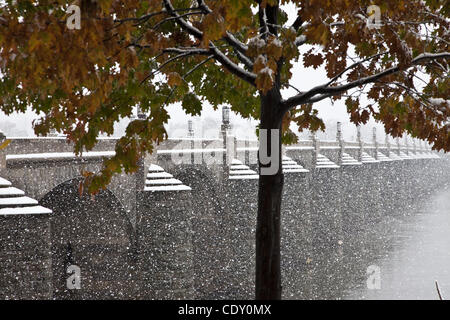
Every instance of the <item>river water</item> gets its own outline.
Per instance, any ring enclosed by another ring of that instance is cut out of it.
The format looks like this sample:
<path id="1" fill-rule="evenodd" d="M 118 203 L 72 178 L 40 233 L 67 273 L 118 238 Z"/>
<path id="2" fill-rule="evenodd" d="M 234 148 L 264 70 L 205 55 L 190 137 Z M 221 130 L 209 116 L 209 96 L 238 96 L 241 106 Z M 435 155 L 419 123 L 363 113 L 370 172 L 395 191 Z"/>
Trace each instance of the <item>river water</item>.
<path id="1" fill-rule="evenodd" d="M 396 220 L 395 225 L 390 228 L 394 231 L 384 235 L 381 243 L 390 243 L 385 249 L 377 248 L 371 264 L 380 270 L 370 274 L 375 277 L 375 282 L 367 282 L 368 276 L 348 284 L 346 289 L 342 291 L 333 298 L 338 299 L 428 299 L 437 300 L 438 296 L 435 284 L 436 279 L 444 298 L 450 298 L 450 188 L 436 193 L 416 208 L 404 212 L 402 219 Z"/>

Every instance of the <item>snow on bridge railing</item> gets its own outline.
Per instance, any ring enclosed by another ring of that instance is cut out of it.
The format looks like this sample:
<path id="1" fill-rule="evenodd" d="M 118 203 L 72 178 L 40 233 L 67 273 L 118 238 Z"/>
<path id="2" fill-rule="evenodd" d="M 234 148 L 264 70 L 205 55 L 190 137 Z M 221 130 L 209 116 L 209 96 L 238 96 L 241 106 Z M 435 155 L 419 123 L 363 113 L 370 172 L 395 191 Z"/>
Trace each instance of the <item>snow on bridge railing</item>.
<path id="1" fill-rule="evenodd" d="M 183 184 L 180 180 L 176 179 L 169 173 L 165 172 L 163 168 L 152 163 L 149 167 L 148 172 L 146 178 L 144 191 L 155 192 L 180 191 L 190 191 L 191 189 L 190 187 Z"/>
<path id="2" fill-rule="evenodd" d="M 49 153 L 40 153 L 22 154 L 18 154 L 6 155 L 6 161 L 39 161 L 62 160 L 89 159 L 101 159 L 107 157 L 112 157 L 115 155 L 115 151 L 95 151 L 93 152 L 85 152 L 78 156 L 72 152 L 65 152 L 57 153 L 59 152 Z"/>
<path id="3" fill-rule="evenodd" d="M 347 153 L 343 153 L 341 163 L 340 165 L 343 166 L 347 166 L 358 165 L 356 166 L 362 165 L 362 162 L 360 162 L 351 156 Z"/>
<path id="4" fill-rule="evenodd" d="M 313 134 L 310 139 L 299 139 L 296 144 L 283 147 L 284 152 L 294 152 L 296 160 L 300 161 L 309 168 L 313 168 L 322 150 L 325 155 L 332 158 L 334 164 L 340 164 L 350 159 L 343 159 L 343 155 L 347 149 L 347 155 L 351 154 L 357 162 L 361 162 L 361 157 L 364 152 L 376 160 L 385 161 L 391 160 L 428 159 L 439 158 L 428 145 L 413 140 L 410 144 L 407 138 L 393 141 L 387 137 L 385 143 L 381 143 L 377 140 L 375 128 L 373 132 L 372 141 L 362 141 L 360 128 L 355 141 L 344 141 L 342 133 L 342 126 L 338 125 L 336 140 L 320 140 Z M 0 152 L 0 164 L 8 162 L 76 160 L 100 159 L 106 157 L 110 157 L 115 154 L 113 150 L 117 137 L 99 137 L 99 144 L 93 151 L 83 153 L 81 157 L 77 157 L 72 151 L 72 146 L 66 142 L 65 137 L 15 137 L 5 151 Z M 201 158 L 208 157 L 208 153 L 223 154 L 230 160 L 236 158 L 248 164 L 256 164 L 255 160 L 258 149 L 258 140 L 251 138 L 242 138 L 230 136 L 230 126 L 224 126 L 219 134 L 219 138 L 201 138 L 195 137 L 194 133 L 190 132 L 188 137 L 170 138 L 158 145 L 154 154 L 161 156 L 185 155 L 189 154 L 193 155 L 195 159 L 199 158 L 196 154 L 202 154 Z M 53 150 L 57 152 L 35 152 L 43 150 Z M 310 167 L 307 162 L 311 160 L 316 160 Z"/>
<path id="5" fill-rule="evenodd" d="M 6 154 L 14 155 L 21 154 L 58 153 L 73 153 L 73 144 L 64 137 L 6 137 L 10 142 L 4 150 Z M 98 138 L 98 142 L 92 151 L 97 152 L 114 150 L 114 148 L 117 138 L 106 137 Z"/>
<path id="6" fill-rule="evenodd" d="M 7 216 L 30 215 L 51 214 L 52 210 L 46 208 L 39 205 L 37 200 L 33 199 L 29 197 L 25 196 L 25 192 L 17 188 L 13 187 L 11 182 L 5 179 L 0 177 L 0 216 Z"/>

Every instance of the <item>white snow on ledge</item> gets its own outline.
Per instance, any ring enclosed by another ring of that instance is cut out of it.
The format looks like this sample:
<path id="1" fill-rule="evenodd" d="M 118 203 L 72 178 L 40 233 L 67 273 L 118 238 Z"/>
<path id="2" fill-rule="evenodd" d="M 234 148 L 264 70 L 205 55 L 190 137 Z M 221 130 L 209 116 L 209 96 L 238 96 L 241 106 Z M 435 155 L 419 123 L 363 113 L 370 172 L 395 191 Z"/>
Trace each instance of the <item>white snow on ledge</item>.
<path id="1" fill-rule="evenodd" d="M 151 172 L 163 172 L 164 170 L 163 168 L 159 166 L 154 164 L 150 164 L 148 171 Z"/>
<path id="2" fill-rule="evenodd" d="M 321 154 L 317 155 L 317 156 L 315 169 L 336 169 L 341 168 L 333 162 L 328 158 L 325 156 Z"/>
<path id="3" fill-rule="evenodd" d="M 170 174 L 166 172 L 151 172 L 147 174 L 147 179 L 160 179 L 164 178 L 167 179 L 172 178 L 174 177 Z"/>
<path id="4" fill-rule="evenodd" d="M 378 154 L 378 160 L 382 162 L 390 162 L 394 161 L 394 160 L 388 157 L 384 154 L 379 151 L 378 150 L 377 156 Z"/>
<path id="5" fill-rule="evenodd" d="M 0 190 L 0 197 L 9 196 L 14 196 L 14 197 L 18 196 L 22 196 L 25 194 L 24 191 L 21 190 L 13 187 L 1 187 Z"/>
<path id="6" fill-rule="evenodd" d="M 149 185 L 178 185 L 183 183 L 180 180 L 172 178 L 167 178 L 169 179 L 150 179 L 146 180 L 146 184 Z"/>
<path id="7" fill-rule="evenodd" d="M 413 160 L 413 157 L 409 156 L 409 155 L 402 151 L 400 151 L 399 157 L 404 160 Z"/>
<path id="8" fill-rule="evenodd" d="M 0 187 L 7 187 L 11 186 L 11 182 L 7 180 L 0 177 Z"/>
<path id="9" fill-rule="evenodd" d="M 0 199 L 0 207 L 8 206 L 12 206 L 31 205 L 36 205 L 39 203 L 36 200 L 25 196 L 20 196 L 22 197 L 1 198 Z"/>
<path id="10" fill-rule="evenodd" d="M 0 177 L 0 216 L 25 215 L 44 214 L 48 214 L 52 213 L 52 210 L 43 207 L 38 204 L 38 201 L 29 197 L 25 196 L 25 192 L 17 188 L 11 186 L 11 182 L 7 180 Z"/>
<path id="11" fill-rule="evenodd" d="M 314 150 L 314 147 L 310 146 L 292 146 L 290 147 L 285 147 L 285 150 L 289 150 L 293 151 L 298 150 Z"/>
<path id="12" fill-rule="evenodd" d="M 307 173 L 310 171 L 306 169 L 301 165 L 297 163 L 297 162 L 286 156 L 283 156 L 282 161 L 282 168 L 284 173 Z"/>
<path id="13" fill-rule="evenodd" d="M 361 164 L 363 163 L 358 161 L 349 154 L 347 153 L 343 153 L 342 157 L 342 161 L 341 165 L 344 166 L 354 166 L 354 165 L 358 166 L 363 165 Z"/>
<path id="14" fill-rule="evenodd" d="M 229 180 L 255 180 L 259 179 L 259 176 L 257 175 L 251 174 L 253 175 L 241 175 L 229 176 Z"/>
<path id="15" fill-rule="evenodd" d="M 339 150 L 340 148 L 340 146 L 320 146 L 321 151 L 322 149 L 325 150 Z"/>
<path id="16" fill-rule="evenodd" d="M 4 208 L 0 209 L 0 216 L 8 216 L 27 215 L 51 214 L 52 210 L 46 208 L 41 206 L 33 206 L 31 207 L 7 208 Z"/>
<path id="17" fill-rule="evenodd" d="M 191 189 L 190 187 L 183 185 L 169 185 L 165 186 L 160 186 L 146 187 L 145 186 L 144 191 L 149 191 L 153 192 L 160 191 L 158 192 L 165 191 L 190 191 Z"/>
<path id="18" fill-rule="evenodd" d="M 367 153 L 365 152 L 363 152 L 361 161 L 363 164 L 367 164 L 380 163 L 380 162 L 381 161 L 377 160 Z"/>
<path id="19" fill-rule="evenodd" d="M 233 159 L 229 170 L 229 180 L 254 180 L 259 179 L 259 176 L 256 171 L 252 170 L 247 166 L 243 164 L 240 160 L 236 159 Z"/>
<path id="20" fill-rule="evenodd" d="M 180 191 L 190 191 L 191 189 L 190 187 L 183 184 L 180 180 L 176 179 L 169 173 L 165 172 L 163 168 L 159 166 L 154 164 L 150 164 L 146 178 L 145 183 L 144 191 L 151 192 L 157 192 Z"/>
<path id="21" fill-rule="evenodd" d="M 226 149 L 169 149 L 167 150 L 157 150 L 157 154 L 183 154 L 202 153 L 213 153 L 211 152 L 218 153 L 222 153 L 226 152 Z"/>
<path id="22" fill-rule="evenodd" d="M 15 154 L 6 156 L 6 160 L 40 160 L 63 159 L 76 159 L 91 158 L 112 157 L 115 155 L 115 151 L 101 151 L 97 152 L 84 152 L 81 156 L 77 156 L 73 152 L 55 153 L 45 153 L 23 154 Z"/>
<path id="23" fill-rule="evenodd" d="M 9 136 L 6 138 L 13 140 L 66 140 L 68 139 L 64 136 L 55 136 L 57 137 L 49 136 Z M 119 138 L 117 137 L 100 137 L 96 138 L 100 141 L 103 140 L 119 140 Z"/>

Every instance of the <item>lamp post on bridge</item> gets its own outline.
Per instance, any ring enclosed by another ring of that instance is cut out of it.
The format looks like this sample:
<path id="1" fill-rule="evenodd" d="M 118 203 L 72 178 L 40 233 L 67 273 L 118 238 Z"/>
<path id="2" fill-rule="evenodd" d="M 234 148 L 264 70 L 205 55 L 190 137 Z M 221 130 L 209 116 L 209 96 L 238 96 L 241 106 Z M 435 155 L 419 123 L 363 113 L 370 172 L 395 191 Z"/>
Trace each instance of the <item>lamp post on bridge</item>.
<path id="1" fill-rule="evenodd" d="M 387 133 L 385 136 L 385 142 L 387 150 L 386 153 L 387 153 L 387 157 L 390 157 L 390 148 L 391 148 L 389 136 Z"/>
<path id="2" fill-rule="evenodd" d="M 400 157 L 401 147 L 400 142 L 400 138 L 398 137 L 396 139 L 397 149 L 397 153 Z"/>
<path id="3" fill-rule="evenodd" d="M 135 120 L 142 120 L 146 119 L 146 117 L 145 112 L 144 114 L 139 106 L 136 106 L 136 114 L 133 113 L 130 118 L 130 120 L 134 121 Z"/>
<path id="4" fill-rule="evenodd" d="M 146 115 L 144 114 L 139 106 L 137 106 L 137 118 L 141 120 L 145 119 L 146 117 Z"/>
<path id="5" fill-rule="evenodd" d="M 188 120 L 188 136 L 189 138 L 193 138 L 194 137 L 193 122 L 192 120 Z"/>
<path id="6" fill-rule="evenodd" d="M 235 138 L 230 141 L 229 141 L 228 136 L 230 129 L 231 131 L 230 116 L 230 108 L 227 106 L 223 106 L 222 109 L 222 121 L 220 135 L 222 136 L 223 142 L 223 147 L 226 151 L 223 155 L 223 162 L 224 166 L 226 166 L 231 163 L 232 159 L 234 156 L 233 154 L 235 150 L 235 146 L 230 146 L 230 142 L 235 142 Z"/>
<path id="7" fill-rule="evenodd" d="M 362 162 L 363 147 L 364 147 L 361 135 L 361 128 L 358 124 L 357 129 L 357 141 L 359 145 L 358 156 L 358 161 L 361 162 Z"/>
<path id="8" fill-rule="evenodd" d="M 58 133 L 55 128 L 51 128 L 49 132 L 48 137 L 57 137 L 58 135 Z"/>
<path id="9" fill-rule="evenodd" d="M 377 128 L 375 127 L 373 127 L 373 137 L 374 151 L 374 157 L 376 160 L 380 160 L 379 159 L 378 151 L 379 147 L 377 139 Z"/>
<path id="10" fill-rule="evenodd" d="M 339 146 L 338 165 L 341 166 L 343 161 L 343 155 L 345 151 L 344 141 L 342 133 L 342 124 L 341 122 L 337 122 L 337 132 L 336 139 L 339 145 Z"/>
<path id="11" fill-rule="evenodd" d="M 135 176 L 135 187 L 136 191 L 139 191 L 144 190 L 145 186 L 145 176 L 146 178 L 145 169 L 145 163 L 144 154 L 139 157 L 138 163 L 139 169 L 136 171 Z M 130 117 L 130 121 L 140 120 L 144 120 L 146 119 L 146 115 L 144 114 L 139 106 L 136 106 L 136 114 L 133 113 Z M 138 218 L 137 205 L 137 200 L 136 198 L 135 209 L 136 218 Z M 136 134 L 135 137 L 137 141 L 138 139 L 137 135 Z"/>
<path id="12" fill-rule="evenodd" d="M 0 169 L 2 169 L 6 167 L 6 153 L 5 148 L 1 148 L 0 151 Z M 5 134 L 0 130 L 0 147 L 5 142 L 6 138 Z"/>
<path id="13" fill-rule="evenodd" d="M 317 164 L 317 162 L 318 156 L 320 152 L 320 149 L 318 141 L 316 134 L 316 132 L 311 132 L 310 138 L 311 138 L 313 149 L 313 167 L 315 168 Z"/>
<path id="14" fill-rule="evenodd" d="M 188 134 L 188 139 L 190 139 L 190 148 L 193 149 L 195 148 L 194 133 L 193 125 L 193 121 L 192 120 L 188 120 L 188 131 L 187 136 Z M 195 161 L 195 158 L 193 153 L 191 153 L 191 163 L 192 165 Z"/>
<path id="15" fill-rule="evenodd" d="M 230 120 L 230 108 L 227 106 L 223 106 L 222 109 L 222 115 L 221 134 L 226 136 L 231 129 Z"/>

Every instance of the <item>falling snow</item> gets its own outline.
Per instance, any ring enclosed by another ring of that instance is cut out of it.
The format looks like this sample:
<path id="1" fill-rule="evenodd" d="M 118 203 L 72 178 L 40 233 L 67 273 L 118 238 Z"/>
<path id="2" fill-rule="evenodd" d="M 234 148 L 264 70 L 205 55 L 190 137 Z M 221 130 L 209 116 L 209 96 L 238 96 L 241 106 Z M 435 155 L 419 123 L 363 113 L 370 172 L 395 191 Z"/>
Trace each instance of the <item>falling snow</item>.
<path id="1" fill-rule="evenodd" d="M 13 139 L 7 152 L 0 153 L 0 228 L 1 248 L 0 297 L 4 299 L 251 299 L 254 291 L 255 241 L 258 184 L 259 180 L 255 142 L 251 141 L 238 148 L 228 141 L 219 149 L 215 140 L 200 141 L 201 148 L 188 148 L 195 139 L 171 139 L 159 146 L 153 156 L 145 159 L 142 170 L 134 174 L 116 176 L 107 189 L 96 195 L 80 194 L 80 169 L 100 170 L 102 159 L 115 155 L 110 148 L 115 140 L 103 139 L 97 149 L 78 158 L 71 152 L 70 147 L 59 143 L 64 137 L 50 139 Z M 282 163 L 285 178 L 282 207 L 282 255 L 283 297 L 291 299 L 358 299 L 402 296 L 394 285 L 399 268 L 408 268 L 408 263 L 422 266 L 421 270 L 411 270 L 404 280 L 412 284 L 403 291 L 413 298 L 413 287 L 419 296 L 433 298 L 434 290 L 424 291 L 414 275 L 425 279 L 442 276 L 442 290 L 446 290 L 445 258 L 439 268 L 414 259 L 429 254 L 421 250 L 416 258 L 412 244 L 420 240 L 425 229 L 433 228 L 438 234 L 450 225 L 449 205 L 449 157 L 434 153 L 426 146 L 413 140 L 382 143 L 378 141 L 321 141 L 315 138 L 285 148 Z M 377 293 L 367 289 L 367 271 L 370 266 L 384 270 L 383 278 L 391 281 Z M 424 241 L 442 251 L 446 245 L 444 240 L 427 236 Z M 79 267 L 80 275 L 66 271 Z M 406 262 L 402 257 L 402 251 L 410 257 Z M 225 165 L 216 161 L 225 159 Z"/>

